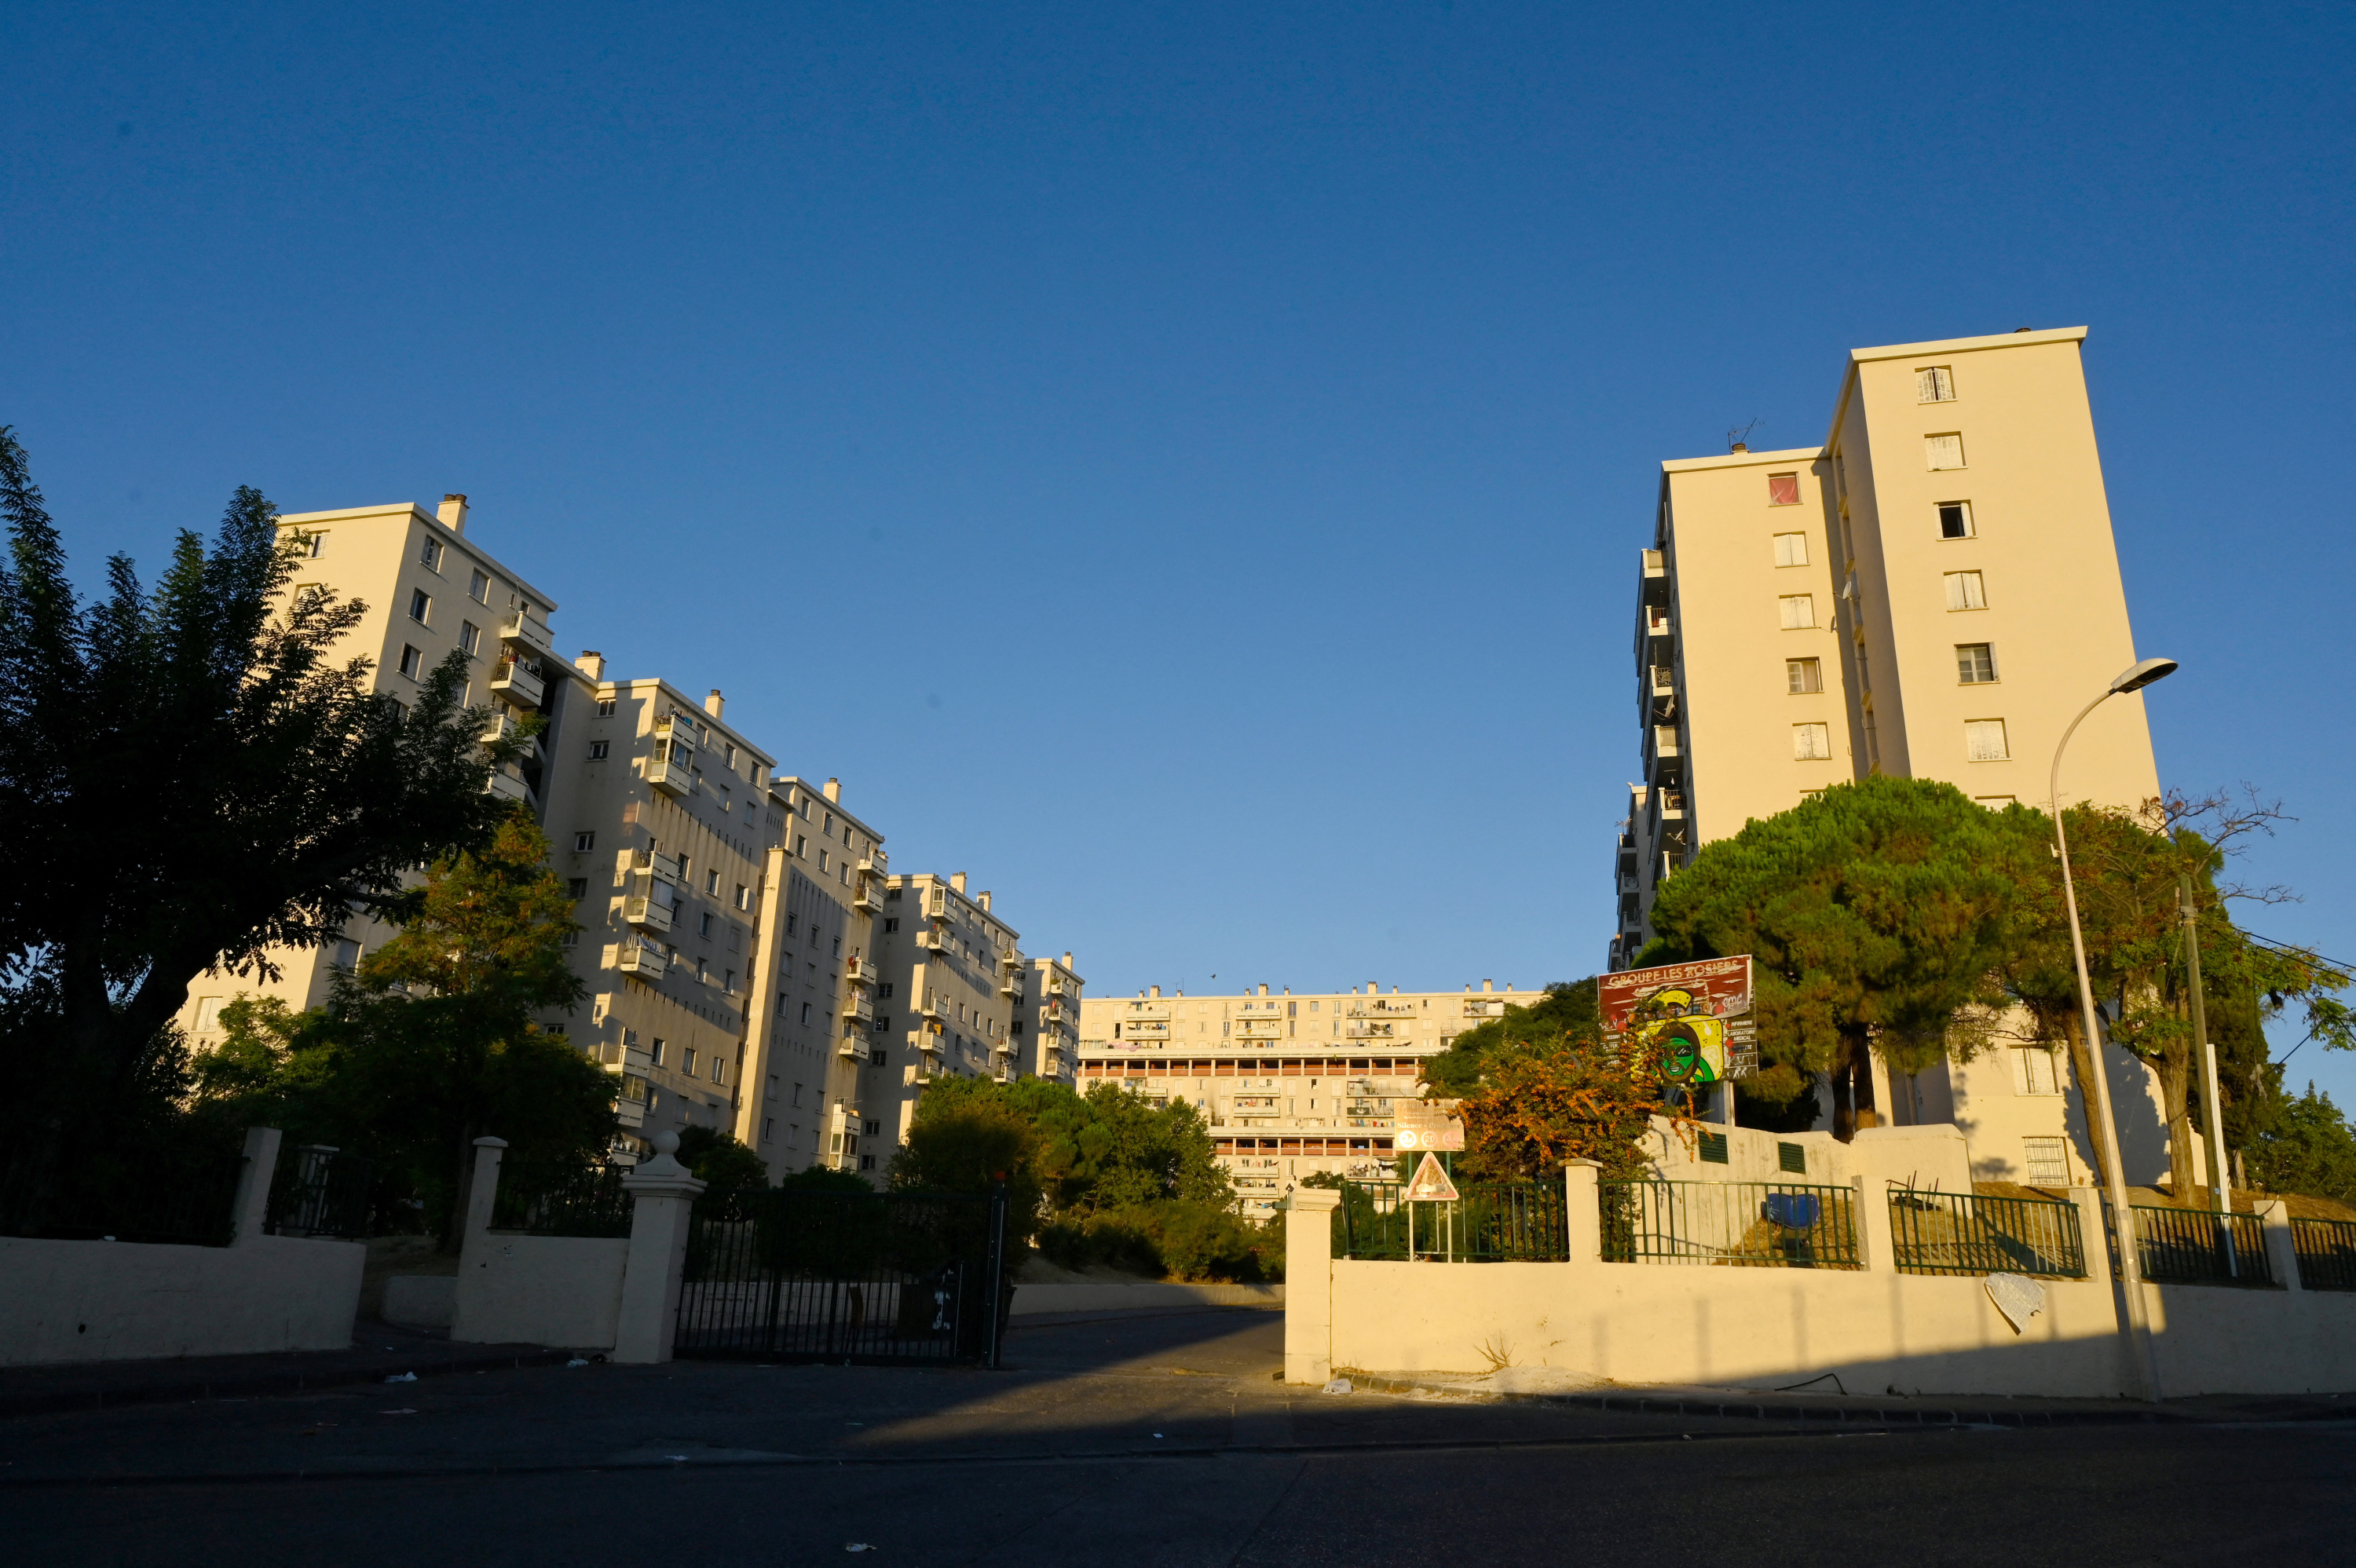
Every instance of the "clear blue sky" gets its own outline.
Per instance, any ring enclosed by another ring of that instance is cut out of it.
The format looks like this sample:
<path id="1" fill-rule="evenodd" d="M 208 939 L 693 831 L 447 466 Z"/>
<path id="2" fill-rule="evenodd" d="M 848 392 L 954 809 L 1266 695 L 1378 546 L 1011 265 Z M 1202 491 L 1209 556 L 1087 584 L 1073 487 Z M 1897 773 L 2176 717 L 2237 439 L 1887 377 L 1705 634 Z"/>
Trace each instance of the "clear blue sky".
<path id="1" fill-rule="evenodd" d="M 471 493 L 478 538 L 560 597 L 559 642 L 732 700 L 731 715 L 887 832 L 896 868 L 971 871 L 1038 951 L 1074 949 L 1091 987 L 1538 984 L 1592 971 L 1610 931 L 1609 842 L 1636 758 L 1628 647 L 1633 579 L 1661 457 L 1705 453 L 1755 418 L 1754 445 L 1817 443 L 1848 347 L 2080 323 L 2138 643 L 2185 663 L 2150 701 L 2163 777 L 2187 789 L 2252 780 L 2301 816 L 2248 868 L 2307 895 L 2249 923 L 2356 959 L 2351 699 L 2339 672 L 2351 582 L 2351 69 L 2356 12 L 2332 7 L 1804 6 L 1095 4 L 1055 5 L 10 5 L 0 17 L 12 88 L 0 107 L 0 421 L 18 426 L 86 573 L 116 547 L 155 564 L 174 527 L 208 524 L 239 482 L 294 510 Z M 2356 1071 L 2303 1054 L 2356 1105 Z"/>

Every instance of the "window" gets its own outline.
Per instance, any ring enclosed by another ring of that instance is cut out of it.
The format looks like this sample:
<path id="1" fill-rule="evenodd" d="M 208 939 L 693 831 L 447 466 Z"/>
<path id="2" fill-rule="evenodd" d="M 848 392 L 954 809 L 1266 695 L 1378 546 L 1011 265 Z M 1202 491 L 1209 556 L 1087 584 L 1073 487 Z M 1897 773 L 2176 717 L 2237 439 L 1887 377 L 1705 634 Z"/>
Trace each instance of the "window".
<path id="1" fill-rule="evenodd" d="M 797 934 L 798 926 L 798 914 L 789 912 L 787 919 L 786 929 L 788 935 Z"/>
<path id="2" fill-rule="evenodd" d="M 1818 693 L 1822 691 L 1821 665 L 1816 657 L 1786 660 L 1788 693 L 1795 695 Z"/>
<path id="3" fill-rule="evenodd" d="M 2035 1137 L 2023 1139 L 2024 1161 L 2029 1184 L 2048 1187 L 2062 1187 L 2069 1185 L 2069 1172 L 2065 1151 L 2065 1140 L 2058 1137 Z"/>
<path id="4" fill-rule="evenodd" d="M 2013 795 L 1981 795 L 1973 797 L 1976 803 L 1988 809 L 2000 811 L 2017 803 L 2017 796 Z"/>
<path id="5" fill-rule="evenodd" d="M 432 602 L 431 597 L 423 589 L 412 590 L 408 611 L 410 618 L 422 624 L 430 624 L 429 618 Z"/>
<path id="6" fill-rule="evenodd" d="M 419 560 L 421 564 L 430 570 L 439 571 L 444 557 L 444 547 L 439 540 L 428 537 L 423 542 Z"/>
<path id="7" fill-rule="evenodd" d="M 659 1066 L 665 1062 L 666 1042 L 661 1037 L 655 1037 L 650 1041 L 648 1049 L 649 1063 Z"/>
<path id="8" fill-rule="evenodd" d="M 764 1118 L 762 1126 L 761 1140 L 764 1144 L 771 1141 L 774 1132 L 775 1124 L 773 1118 Z"/>
<path id="9" fill-rule="evenodd" d="M 1816 625 L 1812 595 L 1807 594 L 1780 596 L 1779 603 L 1782 628 L 1786 629 L 1803 629 L 1813 628 Z"/>
<path id="10" fill-rule="evenodd" d="M 490 581 L 487 574 L 477 569 L 471 574 L 468 595 L 478 603 L 488 604 Z"/>
<path id="11" fill-rule="evenodd" d="M 735 907 L 741 911 L 748 911 L 750 907 L 750 891 L 746 885 L 737 884 L 735 888 Z"/>
<path id="12" fill-rule="evenodd" d="M 335 964 L 337 967 L 348 971 L 356 970 L 361 953 L 360 944 L 348 939 L 337 942 Z"/>
<path id="13" fill-rule="evenodd" d="M 1928 435 L 1924 438 L 1927 467 L 1933 471 L 1956 470 L 1965 467 L 1962 438 L 1958 432 Z"/>
<path id="14" fill-rule="evenodd" d="M 712 1059 L 711 1072 L 711 1081 L 716 1084 L 725 1083 L 725 1059 L 716 1055 Z"/>
<path id="15" fill-rule="evenodd" d="M 198 1002 L 196 1018 L 196 1028 L 199 1032 L 209 1031 L 219 1028 L 219 1014 L 225 1001 L 224 997 L 215 996 L 201 997 Z"/>
<path id="16" fill-rule="evenodd" d="M 1917 389 L 1918 401 L 1929 403 L 1954 400 L 1955 396 L 1951 368 L 1946 367 L 1933 367 L 1917 370 Z"/>
<path id="17" fill-rule="evenodd" d="M 2014 1088 L 2017 1095 L 2051 1095 L 2060 1093 L 2054 1055 L 2048 1050 L 2031 1047 L 2012 1049 Z"/>
<path id="18" fill-rule="evenodd" d="M 1974 538 L 1970 505 L 1967 501 L 1938 502 L 1937 508 L 1941 536 L 1944 540 Z"/>
<path id="19" fill-rule="evenodd" d="M 609 753 L 609 742 L 605 741 L 596 741 L 590 743 L 588 753 L 589 760 L 606 760 Z"/>
<path id="20" fill-rule="evenodd" d="M 798 858 L 807 858 L 807 836 L 796 835 L 794 854 Z"/>
<path id="21" fill-rule="evenodd" d="M 480 628 L 469 622 L 463 622 L 458 640 L 461 649 L 471 656 L 479 656 Z"/>
<path id="22" fill-rule="evenodd" d="M 1773 535 L 1773 542 L 1776 566 L 1780 568 L 1806 566 L 1808 562 L 1807 539 L 1804 533 L 1793 532 Z"/>
<path id="23" fill-rule="evenodd" d="M 584 877 L 568 880 L 568 891 L 570 898 L 575 901 L 584 899 L 588 891 L 588 880 Z"/>
<path id="24" fill-rule="evenodd" d="M 414 645 L 404 645 L 400 657 L 399 666 L 401 674 L 412 679 L 422 678 L 422 654 Z"/>
<path id="25" fill-rule="evenodd" d="M 708 939 L 711 935 L 714 916 L 712 912 L 706 911 L 700 915 L 699 936 Z"/>
<path id="26" fill-rule="evenodd" d="M 594 831 L 577 831 L 574 836 L 574 853 L 590 852 L 594 848 L 595 835 Z"/>
<path id="27" fill-rule="evenodd" d="M 708 896 L 717 896 L 720 889 L 720 873 L 715 869 L 706 871 L 706 892 Z"/>
<path id="28" fill-rule="evenodd" d="M 596 702 L 595 714 L 599 717 L 611 717 L 616 713 L 617 703 L 616 699 L 601 699 Z"/>
<path id="29" fill-rule="evenodd" d="M 1826 760 L 1830 757 L 1828 726 L 1824 723 L 1804 723 L 1792 726 L 1794 760 Z"/>
<path id="30" fill-rule="evenodd" d="M 819 867 L 821 873 L 828 871 L 831 866 L 829 850 L 821 849 L 819 853 Z"/>
<path id="31" fill-rule="evenodd" d="M 1944 573 L 1947 607 L 1950 612 L 1986 609 L 1987 602 L 1983 574 L 1977 571 Z"/>
<path id="32" fill-rule="evenodd" d="M 895 993 L 894 982 L 882 982 L 878 987 L 879 997 L 883 999 L 890 999 L 894 997 Z"/>
<path id="33" fill-rule="evenodd" d="M 1960 684 L 1980 684 L 1992 683 L 1996 680 L 1991 645 L 1984 643 L 1955 645 Z"/>
<path id="34" fill-rule="evenodd" d="M 1799 475 L 1795 473 L 1771 474 L 1768 477 L 1770 506 L 1797 505 L 1800 501 Z"/>
<path id="35" fill-rule="evenodd" d="M 800 1013 L 800 1022 L 804 1025 L 808 1025 L 811 1020 L 812 1004 L 805 1002 L 801 1005 Z"/>
<path id="36" fill-rule="evenodd" d="M 688 1048 L 682 1051 L 682 1072 L 691 1077 L 696 1074 L 698 1053 L 694 1048 Z"/>
<path id="37" fill-rule="evenodd" d="M 322 532 L 298 533 L 302 554 L 310 559 L 317 559 L 323 556 L 327 535 Z"/>
<path id="38" fill-rule="evenodd" d="M 1783 1173 L 1806 1174 L 1806 1157 L 1804 1146 L 1788 1142 L 1779 1141 L 1777 1145 L 1779 1169 Z"/>
<path id="39" fill-rule="evenodd" d="M 1968 759 L 1973 762 L 2008 760 L 2008 749 L 2004 720 L 1993 719 L 1967 721 L 1965 727 Z"/>
<path id="40" fill-rule="evenodd" d="M 802 1098 L 805 1086 L 799 1083 L 794 1085 L 791 1104 L 794 1108 L 802 1108 Z"/>

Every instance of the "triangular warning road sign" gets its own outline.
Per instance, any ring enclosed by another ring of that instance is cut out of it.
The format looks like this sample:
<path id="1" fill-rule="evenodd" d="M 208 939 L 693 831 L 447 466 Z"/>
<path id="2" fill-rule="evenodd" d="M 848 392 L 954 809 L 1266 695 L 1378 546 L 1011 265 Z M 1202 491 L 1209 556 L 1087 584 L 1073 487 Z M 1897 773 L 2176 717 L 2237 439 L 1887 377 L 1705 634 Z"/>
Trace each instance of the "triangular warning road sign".
<path id="1" fill-rule="evenodd" d="M 1434 1154 L 1427 1152 L 1407 1188 L 1406 1197 L 1408 1201 L 1457 1201 L 1460 1195 Z"/>

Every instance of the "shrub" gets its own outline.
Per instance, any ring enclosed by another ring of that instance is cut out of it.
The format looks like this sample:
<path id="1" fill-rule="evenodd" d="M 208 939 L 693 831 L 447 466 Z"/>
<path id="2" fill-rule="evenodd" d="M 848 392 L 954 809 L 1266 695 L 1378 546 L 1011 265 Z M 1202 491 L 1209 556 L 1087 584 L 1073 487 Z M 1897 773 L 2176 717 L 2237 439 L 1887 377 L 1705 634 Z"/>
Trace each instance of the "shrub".
<path id="1" fill-rule="evenodd" d="M 1249 1282 L 1281 1277 L 1281 1240 L 1218 1205 L 1195 1200 L 1166 1200 L 1062 1218 L 1041 1230 L 1037 1245 L 1049 1261 L 1071 1269 L 1095 1264 L 1189 1281 L 1212 1280 Z"/>

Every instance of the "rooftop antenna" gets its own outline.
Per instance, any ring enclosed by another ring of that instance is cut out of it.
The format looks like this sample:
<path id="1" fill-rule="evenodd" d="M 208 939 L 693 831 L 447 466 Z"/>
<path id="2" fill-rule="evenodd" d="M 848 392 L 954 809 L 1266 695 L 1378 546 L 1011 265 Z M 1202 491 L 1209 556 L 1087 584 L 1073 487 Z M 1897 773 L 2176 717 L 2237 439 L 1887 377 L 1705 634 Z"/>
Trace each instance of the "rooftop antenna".
<path id="1" fill-rule="evenodd" d="M 1727 437 L 1730 453 L 1748 453 L 1747 437 L 1763 420 L 1755 417 L 1749 424 L 1739 428 L 1729 428 Z"/>

